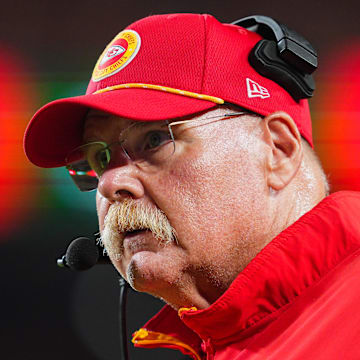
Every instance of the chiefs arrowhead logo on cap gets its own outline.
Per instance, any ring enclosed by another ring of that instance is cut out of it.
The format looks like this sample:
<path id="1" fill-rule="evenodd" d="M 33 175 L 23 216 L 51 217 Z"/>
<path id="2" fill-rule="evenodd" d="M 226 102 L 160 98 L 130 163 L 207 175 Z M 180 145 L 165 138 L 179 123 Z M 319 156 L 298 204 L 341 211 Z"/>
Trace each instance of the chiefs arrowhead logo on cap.
<path id="1" fill-rule="evenodd" d="M 139 34 L 133 30 L 124 30 L 115 37 L 106 48 L 96 63 L 92 76 L 92 80 L 96 82 L 113 75 L 120 71 L 132 61 L 138 52 L 140 47 L 141 41 Z"/>

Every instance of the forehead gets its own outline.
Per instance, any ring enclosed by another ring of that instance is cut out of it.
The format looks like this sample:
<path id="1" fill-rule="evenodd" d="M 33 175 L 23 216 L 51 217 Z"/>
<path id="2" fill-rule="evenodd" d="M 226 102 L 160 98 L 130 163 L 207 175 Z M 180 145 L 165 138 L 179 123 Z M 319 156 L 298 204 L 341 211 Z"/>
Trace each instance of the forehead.
<path id="1" fill-rule="evenodd" d="M 86 116 L 84 124 L 83 133 L 83 138 L 86 139 L 94 137 L 98 137 L 106 133 L 110 133 L 116 129 L 117 130 L 124 128 L 130 125 L 133 121 L 114 115 L 98 110 L 94 109 L 90 109 Z"/>
<path id="2" fill-rule="evenodd" d="M 83 136 L 84 141 L 91 141 L 96 140 L 102 137 L 114 136 L 114 134 L 117 134 L 134 123 L 143 123 L 140 121 L 136 121 L 118 116 L 94 109 L 90 109 L 86 116 L 84 125 Z M 204 120 L 209 118 L 216 117 L 226 114 L 235 112 L 239 112 L 239 109 L 235 109 L 230 106 L 220 106 L 202 113 L 193 114 L 182 118 L 173 119 L 169 119 L 169 122 L 185 120 Z M 155 122 L 151 121 L 152 124 L 157 123 L 155 120 Z"/>

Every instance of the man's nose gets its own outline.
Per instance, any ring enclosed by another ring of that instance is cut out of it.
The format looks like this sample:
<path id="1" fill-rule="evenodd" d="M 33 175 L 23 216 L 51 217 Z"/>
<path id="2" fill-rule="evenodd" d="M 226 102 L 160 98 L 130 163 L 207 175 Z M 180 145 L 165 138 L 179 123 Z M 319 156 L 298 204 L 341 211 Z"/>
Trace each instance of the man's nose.
<path id="1" fill-rule="evenodd" d="M 98 186 L 98 190 L 102 196 L 106 198 L 110 203 L 112 203 L 123 200 L 130 197 L 134 199 L 138 199 L 144 196 L 145 191 L 142 183 L 138 176 L 138 170 L 135 165 L 130 163 L 126 165 L 120 166 L 116 166 L 106 170 L 102 175 L 99 180 Z"/>

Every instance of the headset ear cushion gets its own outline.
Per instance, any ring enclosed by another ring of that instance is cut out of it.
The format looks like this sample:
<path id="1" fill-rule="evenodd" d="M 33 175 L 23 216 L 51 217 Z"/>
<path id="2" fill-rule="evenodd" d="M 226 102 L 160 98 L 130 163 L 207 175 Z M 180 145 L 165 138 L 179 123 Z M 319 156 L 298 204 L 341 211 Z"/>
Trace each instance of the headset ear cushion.
<path id="1" fill-rule="evenodd" d="M 304 98 L 309 98 L 312 96 L 315 89 L 315 83 L 312 76 L 308 74 L 303 74 L 294 67 L 288 64 L 283 60 L 279 56 L 276 42 L 271 40 L 260 40 L 251 51 L 249 55 L 249 61 L 252 67 L 260 74 L 274 81 L 288 91 L 293 98 L 297 101 Z"/>

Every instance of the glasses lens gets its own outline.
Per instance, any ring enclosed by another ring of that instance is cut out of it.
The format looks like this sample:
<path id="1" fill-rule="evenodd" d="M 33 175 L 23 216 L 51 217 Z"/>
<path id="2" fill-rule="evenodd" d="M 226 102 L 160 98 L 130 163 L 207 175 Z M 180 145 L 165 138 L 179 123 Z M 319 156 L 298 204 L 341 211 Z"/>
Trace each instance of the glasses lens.
<path id="1" fill-rule="evenodd" d="M 153 166 L 159 165 L 169 158 L 175 152 L 175 142 L 170 128 L 168 123 L 163 121 L 156 122 L 136 122 L 121 132 L 118 142 L 108 145 L 103 142 L 94 142 L 83 145 L 70 152 L 66 158 L 66 166 L 74 182 L 81 191 L 88 191 L 95 190 L 98 185 L 98 180 L 106 169 L 111 159 L 111 149 L 116 146 L 120 146 L 131 161 L 140 166 Z"/>
<path id="2" fill-rule="evenodd" d="M 108 148 L 106 143 L 100 142 L 93 142 L 79 147 L 70 152 L 66 159 L 66 166 L 74 182 L 81 191 L 91 191 L 96 189 L 98 184 L 98 179 L 103 173 L 110 161 L 111 156 L 110 149 Z"/>
<path id="3" fill-rule="evenodd" d="M 167 122 L 163 121 L 159 121 L 155 122 L 140 122 L 134 123 L 120 134 L 120 142 L 124 150 L 131 160 L 142 166 L 159 165 L 169 158 L 175 152 L 175 143 Z"/>

